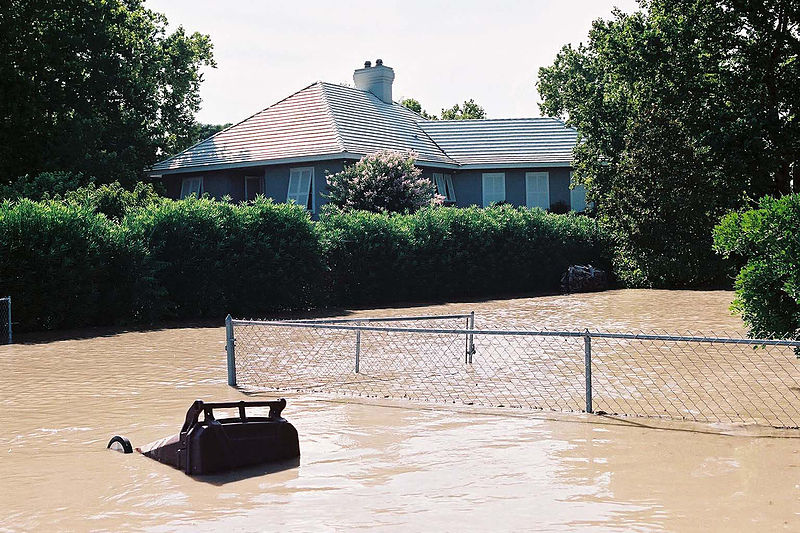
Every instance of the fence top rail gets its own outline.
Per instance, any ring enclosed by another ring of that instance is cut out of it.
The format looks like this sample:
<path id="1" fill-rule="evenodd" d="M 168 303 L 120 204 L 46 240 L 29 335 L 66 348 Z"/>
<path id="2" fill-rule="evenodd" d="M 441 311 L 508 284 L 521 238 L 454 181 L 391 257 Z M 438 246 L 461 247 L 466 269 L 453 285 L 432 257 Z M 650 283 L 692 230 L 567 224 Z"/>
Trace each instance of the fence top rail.
<path id="1" fill-rule="evenodd" d="M 586 330 L 582 331 L 528 330 L 506 330 L 496 329 L 492 330 L 453 328 L 455 329 L 348 325 L 314 322 L 239 320 L 233 320 L 232 325 L 257 325 L 275 327 L 326 329 L 352 331 L 401 332 L 431 334 L 438 334 L 514 336 L 576 337 L 607 338 L 611 339 L 667 341 L 730 344 L 786 346 L 800 347 L 800 340 L 739 338 L 702 336 L 666 335 L 630 333 L 611 333 Z"/>
<path id="2" fill-rule="evenodd" d="M 410 321 L 440 320 L 469 318 L 471 314 L 452 314 L 450 315 L 433 315 L 411 316 L 381 317 L 345 318 L 333 319 L 309 319 L 285 320 L 279 322 L 303 324 L 328 324 L 351 323 L 393 322 Z M 234 320 L 234 323 L 241 322 Z M 269 324 L 274 322 L 267 321 Z"/>

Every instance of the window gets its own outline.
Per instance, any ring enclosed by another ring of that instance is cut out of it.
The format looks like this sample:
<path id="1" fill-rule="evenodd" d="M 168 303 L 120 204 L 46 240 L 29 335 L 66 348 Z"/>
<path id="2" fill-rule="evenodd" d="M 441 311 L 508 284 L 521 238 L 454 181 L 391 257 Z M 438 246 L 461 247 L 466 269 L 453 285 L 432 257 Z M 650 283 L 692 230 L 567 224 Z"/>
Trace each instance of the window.
<path id="1" fill-rule="evenodd" d="M 194 177 L 192 178 L 183 178 L 182 183 L 181 189 L 180 198 L 183 199 L 193 194 L 199 197 L 203 194 L 203 177 Z"/>
<path id="2" fill-rule="evenodd" d="M 550 209 L 549 176 L 549 172 L 526 172 L 525 176 L 526 180 L 526 206 L 530 208 L 539 207 L 545 210 Z"/>
<path id="3" fill-rule="evenodd" d="M 571 210 L 579 213 L 581 212 L 585 212 L 587 208 L 586 197 L 586 190 L 584 186 L 579 184 L 574 184 L 573 179 L 573 173 L 570 171 L 570 182 L 571 186 L 570 193 L 570 202 Z"/>
<path id="4" fill-rule="evenodd" d="M 490 206 L 493 202 L 502 202 L 506 200 L 505 189 L 505 173 L 484 173 L 482 176 L 483 200 L 483 206 L 486 207 Z"/>
<path id="5" fill-rule="evenodd" d="M 258 194 L 263 194 L 263 180 L 261 177 L 247 176 L 244 179 L 244 185 L 245 187 L 244 192 L 244 196 L 245 200 L 250 201 L 255 199 Z"/>
<path id="6" fill-rule="evenodd" d="M 290 174 L 287 198 L 287 203 L 293 200 L 299 205 L 305 206 L 310 211 L 314 211 L 313 183 L 314 171 L 313 167 L 306 167 L 302 168 L 294 168 L 290 169 Z"/>
<path id="7" fill-rule="evenodd" d="M 433 173 L 432 177 L 437 190 L 437 194 L 444 196 L 447 202 L 455 202 L 456 200 L 455 192 L 451 174 Z"/>

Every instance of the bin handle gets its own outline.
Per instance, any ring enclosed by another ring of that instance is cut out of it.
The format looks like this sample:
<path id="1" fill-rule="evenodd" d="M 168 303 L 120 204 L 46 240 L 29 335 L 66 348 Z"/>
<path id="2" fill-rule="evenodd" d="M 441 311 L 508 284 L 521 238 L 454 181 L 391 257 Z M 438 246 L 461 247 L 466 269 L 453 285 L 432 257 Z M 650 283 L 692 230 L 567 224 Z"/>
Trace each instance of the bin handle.
<path id="1" fill-rule="evenodd" d="M 267 418 L 276 419 L 281 418 L 281 414 L 286 405 L 286 400 L 283 398 L 273 401 L 253 401 L 223 402 L 207 403 L 202 400 L 196 400 L 190 407 L 187 412 L 184 424 L 181 430 L 182 434 L 187 432 L 198 423 L 200 413 L 205 413 L 206 420 L 214 420 L 213 410 L 223 408 L 238 408 L 239 412 L 239 417 L 243 422 L 247 421 L 245 409 L 249 407 L 271 407 Z"/>

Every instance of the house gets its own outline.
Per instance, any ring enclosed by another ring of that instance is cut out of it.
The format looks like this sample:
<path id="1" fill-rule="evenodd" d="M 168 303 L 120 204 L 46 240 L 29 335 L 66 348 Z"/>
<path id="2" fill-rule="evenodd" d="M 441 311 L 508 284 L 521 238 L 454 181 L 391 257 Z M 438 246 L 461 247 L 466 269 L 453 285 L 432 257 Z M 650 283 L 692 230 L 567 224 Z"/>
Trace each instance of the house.
<path id="1" fill-rule="evenodd" d="M 393 70 L 377 60 L 375 67 L 368 62 L 353 74 L 355 88 L 323 82 L 313 83 L 277 103 L 193 146 L 153 166 L 150 176 L 163 179 L 169 197 L 178 198 L 194 193 L 208 193 L 214 197 L 230 196 L 235 201 L 250 200 L 260 193 L 280 202 L 293 200 L 315 213 L 325 201 L 326 175 L 340 171 L 363 156 L 383 149 L 412 150 L 417 154 L 417 164 L 449 203 L 459 206 L 485 206 L 501 201 L 520 206 L 539 207 L 560 211 L 585 209 L 585 193 L 583 187 L 570 188 L 572 154 L 576 141 L 576 131 L 557 119 L 546 118 L 494 119 L 453 121 L 428 120 L 392 100 Z"/>

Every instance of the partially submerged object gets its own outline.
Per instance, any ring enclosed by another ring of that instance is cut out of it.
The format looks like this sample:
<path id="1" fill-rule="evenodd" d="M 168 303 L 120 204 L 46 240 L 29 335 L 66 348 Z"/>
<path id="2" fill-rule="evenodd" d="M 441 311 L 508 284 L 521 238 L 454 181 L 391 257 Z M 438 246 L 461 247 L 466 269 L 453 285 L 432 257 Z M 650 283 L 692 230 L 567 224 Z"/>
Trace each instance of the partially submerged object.
<path id="1" fill-rule="evenodd" d="M 281 414 L 286 405 L 285 398 L 274 401 L 266 401 L 207 403 L 200 400 L 195 401 L 187 412 L 185 421 L 180 433 L 151 443 L 135 450 L 146 456 L 179 469 L 190 475 L 220 473 L 242 467 L 299 458 L 299 443 L 297 431 Z M 131 454 L 131 445 L 124 437 L 114 436 L 108 446 Z M 218 419 L 214 418 L 214 409 L 237 408 L 239 417 Z M 247 416 L 247 408 L 269 407 L 269 413 L 267 417 Z"/>
<path id="2" fill-rule="evenodd" d="M 590 265 L 585 266 L 577 265 L 571 265 L 561 277 L 561 292 L 568 293 L 587 292 L 602 291 L 608 289 L 608 280 L 606 272 L 600 269 L 597 269 Z"/>

